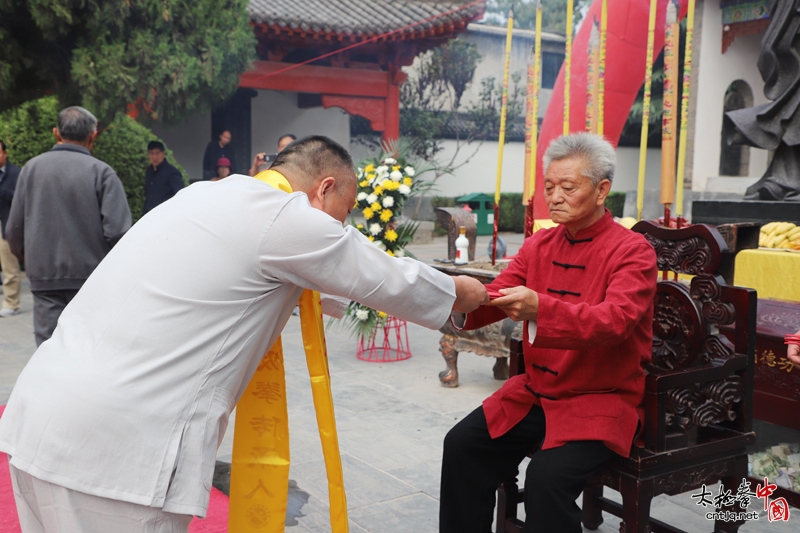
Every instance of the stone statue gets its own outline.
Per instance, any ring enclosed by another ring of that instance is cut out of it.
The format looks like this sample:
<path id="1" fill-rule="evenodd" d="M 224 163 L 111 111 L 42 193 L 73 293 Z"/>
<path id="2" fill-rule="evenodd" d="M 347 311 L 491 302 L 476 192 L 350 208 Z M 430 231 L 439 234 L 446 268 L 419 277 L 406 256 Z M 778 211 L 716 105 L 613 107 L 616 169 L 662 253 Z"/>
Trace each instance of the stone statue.
<path id="1" fill-rule="evenodd" d="M 800 0 L 771 0 L 769 6 L 771 20 L 762 41 L 757 65 L 765 83 L 764 93 L 772 102 L 758 106 L 727 112 L 724 119 L 728 123 L 723 130 L 731 132 L 725 140 L 729 145 L 742 144 L 774 151 L 772 160 L 764 176 L 746 191 L 744 200 L 771 200 L 800 201 L 800 38 Z"/>

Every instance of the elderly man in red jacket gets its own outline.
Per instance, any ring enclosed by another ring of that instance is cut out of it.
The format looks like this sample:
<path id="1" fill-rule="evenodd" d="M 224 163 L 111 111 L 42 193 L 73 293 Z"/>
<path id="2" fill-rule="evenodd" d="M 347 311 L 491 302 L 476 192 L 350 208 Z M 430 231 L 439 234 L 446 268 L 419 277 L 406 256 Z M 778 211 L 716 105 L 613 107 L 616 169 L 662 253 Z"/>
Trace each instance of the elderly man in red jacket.
<path id="1" fill-rule="evenodd" d="M 453 316 L 454 326 L 472 330 L 508 317 L 525 322 L 524 341 L 525 374 L 515 376 L 447 433 L 444 443 L 440 505 L 440 533 L 488 533 L 491 529 L 495 491 L 501 482 L 514 475 L 522 459 L 541 443 L 541 449 L 533 455 L 526 472 L 525 488 L 526 532 L 561 533 L 581 532 L 580 511 L 575 502 L 590 474 L 614 454 L 628 456 L 638 428 L 643 424 L 644 366 L 651 358 L 653 303 L 657 277 L 655 252 L 644 238 L 616 223 L 604 205 L 615 171 L 616 159 L 613 147 L 599 135 L 580 133 L 555 139 L 544 155 L 545 195 L 555 228 L 541 230 L 526 240 L 518 255 L 487 289 L 500 295 L 468 316 Z"/>

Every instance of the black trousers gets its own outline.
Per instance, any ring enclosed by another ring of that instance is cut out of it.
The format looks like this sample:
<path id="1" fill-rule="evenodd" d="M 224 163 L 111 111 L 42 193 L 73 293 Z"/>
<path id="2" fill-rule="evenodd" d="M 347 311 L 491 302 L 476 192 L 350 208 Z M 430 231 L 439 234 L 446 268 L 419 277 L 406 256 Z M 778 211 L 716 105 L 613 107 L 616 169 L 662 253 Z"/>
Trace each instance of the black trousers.
<path id="1" fill-rule="evenodd" d="M 482 406 L 475 410 L 453 427 L 444 439 L 440 501 L 440 533 L 491 533 L 496 490 L 502 482 L 515 476 L 520 463 L 543 439 L 545 434 L 545 416 L 541 407 L 534 405 L 526 417 L 506 434 L 496 439 L 490 437 Z M 557 448 L 537 451 L 532 457 L 526 472 L 524 505 L 526 514 L 525 533 L 581 533 L 581 512 L 576 502 L 588 477 L 614 454 L 599 441 L 576 441 Z"/>
<path id="2" fill-rule="evenodd" d="M 57 325 L 58 320 L 62 312 L 69 302 L 74 298 L 78 291 L 76 290 L 57 290 L 53 291 L 32 291 L 34 307 L 33 311 L 34 329 L 35 340 L 37 347 L 47 340 L 51 337 Z"/>

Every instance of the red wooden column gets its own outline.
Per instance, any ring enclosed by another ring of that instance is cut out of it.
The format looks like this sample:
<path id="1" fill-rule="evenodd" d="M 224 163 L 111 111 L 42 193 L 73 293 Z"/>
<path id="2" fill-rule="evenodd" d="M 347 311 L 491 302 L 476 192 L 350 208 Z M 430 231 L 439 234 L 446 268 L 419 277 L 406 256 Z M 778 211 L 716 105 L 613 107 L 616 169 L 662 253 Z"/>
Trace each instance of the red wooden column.
<path id="1" fill-rule="evenodd" d="M 385 100 L 384 123 L 384 128 L 382 138 L 384 142 L 398 139 L 400 135 L 400 118 L 399 114 L 400 106 L 400 86 L 405 80 L 407 75 L 398 68 L 391 66 L 389 72 L 388 94 Z"/>

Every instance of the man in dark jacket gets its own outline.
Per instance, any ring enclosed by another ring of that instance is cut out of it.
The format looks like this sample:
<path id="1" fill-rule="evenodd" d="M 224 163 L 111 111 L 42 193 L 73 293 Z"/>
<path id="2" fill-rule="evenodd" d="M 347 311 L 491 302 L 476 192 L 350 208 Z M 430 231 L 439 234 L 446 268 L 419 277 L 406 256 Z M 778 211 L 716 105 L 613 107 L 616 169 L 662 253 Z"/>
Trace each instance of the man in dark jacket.
<path id="1" fill-rule="evenodd" d="M 8 162 L 8 154 L 5 142 L 0 139 L 0 268 L 3 274 L 3 301 L 0 310 L 0 317 L 9 317 L 19 313 L 20 290 L 20 269 L 18 260 L 11 252 L 5 237 L 5 231 L 20 168 Z"/>
<path id="2" fill-rule="evenodd" d="M 231 163 L 231 173 L 236 173 L 236 166 L 233 154 L 233 148 L 230 144 L 232 136 L 229 130 L 224 130 L 220 135 L 218 140 L 213 140 L 209 142 L 205 150 L 203 161 L 203 180 L 210 180 L 216 176 L 217 161 L 221 158 L 226 157 Z"/>
<path id="3" fill-rule="evenodd" d="M 131 225 L 131 215 L 122 183 L 111 166 L 91 156 L 90 152 L 97 134 L 97 119 L 82 107 L 68 107 L 60 112 L 54 133 L 58 142 L 51 150 L 28 161 L 20 173 L 6 231 L 11 250 L 20 260 L 24 260 L 34 299 L 34 330 L 37 346 L 51 337 L 62 311 L 73 298 L 95 268 Z"/>
<path id="4" fill-rule="evenodd" d="M 168 162 L 165 158 L 165 145 L 159 141 L 150 141 L 147 147 L 150 164 L 147 168 L 145 179 L 145 199 L 142 211 L 143 215 L 175 195 L 178 191 L 184 187 L 183 177 L 179 170 Z"/>

